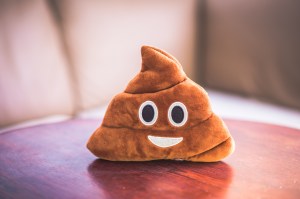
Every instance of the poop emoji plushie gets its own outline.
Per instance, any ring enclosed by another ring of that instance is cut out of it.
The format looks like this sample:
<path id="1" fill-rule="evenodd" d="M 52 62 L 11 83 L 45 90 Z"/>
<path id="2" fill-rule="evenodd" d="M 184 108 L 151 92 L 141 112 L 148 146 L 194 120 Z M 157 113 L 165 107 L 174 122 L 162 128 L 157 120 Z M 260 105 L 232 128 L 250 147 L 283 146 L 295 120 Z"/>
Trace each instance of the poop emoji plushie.
<path id="1" fill-rule="evenodd" d="M 221 160 L 232 153 L 234 149 L 234 141 L 223 121 L 216 115 L 212 111 L 207 92 L 200 86 L 187 77 L 178 61 L 171 55 L 159 49 L 147 46 L 141 47 L 142 62 L 141 71 L 130 81 L 124 92 L 115 96 L 108 107 L 101 126 L 94 132 L 88 141 L 87 146 L 90 151 L 95 155 L 103 159 L 114 161 L 146 161 L 163 159 L 192 161 L 199 162 L 213 162 Z"/>

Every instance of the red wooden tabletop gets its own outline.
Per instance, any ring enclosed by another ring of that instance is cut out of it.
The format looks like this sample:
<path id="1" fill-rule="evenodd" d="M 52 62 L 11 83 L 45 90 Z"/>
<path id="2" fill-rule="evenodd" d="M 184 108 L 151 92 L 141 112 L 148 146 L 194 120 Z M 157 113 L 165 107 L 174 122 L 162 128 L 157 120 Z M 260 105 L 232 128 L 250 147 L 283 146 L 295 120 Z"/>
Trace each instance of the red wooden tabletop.
<path id="1" fill-rule="evenodd" d="M 101 121 L 94 120 L 72 120 L 64 122 L 38 126 L 11 131 L 0 135 L 0 198 L 300 198 L 300 130 L 268 124 L 241 121 L 225 120 L 236 142 L 236 152 L 222 162 L 212 163 L 198 163 L 175 161 L 127 162 L 111 162 L 98 159 L 87 150 L 85 145 L 88 138 Z"/>

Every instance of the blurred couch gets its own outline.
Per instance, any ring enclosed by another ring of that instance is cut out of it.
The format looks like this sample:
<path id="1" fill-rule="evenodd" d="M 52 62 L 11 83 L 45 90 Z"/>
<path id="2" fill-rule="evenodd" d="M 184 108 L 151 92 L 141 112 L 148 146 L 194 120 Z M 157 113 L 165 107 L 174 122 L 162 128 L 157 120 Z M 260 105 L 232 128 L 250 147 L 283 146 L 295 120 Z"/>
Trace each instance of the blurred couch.
<path id="1" fill-rule="evenodd" d="M 190 77 L 205 86 L 261 99 L 291 107 L 300 109 L 300 55 L 299 2 L 290 0 L 282 1 L 273 1 L 269 0 L 259 1 L 234 0 L 224 1 L 219 0 L 203 1 L 190 0 L 186 1 L 174 0 L 159 1 L 117 0 L 108 1 L 34 0 L 0 0 L 0 127 L 36 118 L 57 114 L 73 116 L 87 109 L 108 103 L 112 96 L 124 89 L 127 83 L 140 69 L 140 46 L 144 44 L 156 46 L 165 50 L 177 57 Z"/>
<path id="2" fill-rule="evenodd" d="M 104 1 L 38 0 L 1 0 L 0 5 L 0 118 L 0 126 L 7 126 L 18 122 L 55 114 L 74 115 L 83 110 L 108 103 L 112 96 L 126 88 L 127 83 L 140 69 L 140 48 L 143 44 L 156 46 L 164 49 L 175 55 L 183 64 L 187 73 L 193 76 L 195 47 L 195 27 L 196 1 L 192 0 L 184 2 L 179 0 L 155 1 L 142 1 L 136 0 L 122 1 L 118 0 Z"/>
<path id="3" fill-rule="evenodd" d="M 225 1 L 217 0 L 208 0 L 203 2 L 205 8 L 202 21 L 202 53 L 201 57 L 202 69 L 200 74 L 202 81 L 208 87 L 217 89 L 259 99 L 280 105 L 300 109 L 300 19 L 300 1 L 288 0 L 283 1 L 277 0 L 229 0 Z"/>

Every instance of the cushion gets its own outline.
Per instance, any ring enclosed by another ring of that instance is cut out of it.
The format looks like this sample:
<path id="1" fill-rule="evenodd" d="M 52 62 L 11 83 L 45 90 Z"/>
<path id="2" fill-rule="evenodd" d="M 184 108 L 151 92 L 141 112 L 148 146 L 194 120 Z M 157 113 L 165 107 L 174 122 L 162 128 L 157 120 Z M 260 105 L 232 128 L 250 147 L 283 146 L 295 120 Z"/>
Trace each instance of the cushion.
<path id="1" fill-rule="evenodd" d="M 234 148 L 234 142 L 224 122 L 216 115 L 212 111 L 208 95 L 204 89 L 186 76 L 180 64 L 174 57 L 159 49 L 148 46 L 143 46 L 141 50 L 142 58 L 142 65 L 141 70 L 129 83 L 125 91 L 115 96 L 112 100 L 108 108 L 101 125 L 92 135 L 87 144 L 88 149 L 97 156 L 103 159 L 115 161 L 145 161 L 163 159 L 176 159 L 200 162 L 210 162 L 219 161 L 233 152 Z"/>
<path id="2" fill-rule="evenodd" d="M 204 31 L 203 35 L 208 35 L 205 39 L 205 55 L 203 58 L 203 83 L 207 86 L 218 89 L 232 92 L 246 96 L 260 99 L 300 109 L 300 80 L 299 76 L 300 70 L 300 59 L 299 55 L 300 49 L 300 29 L 299 22 L 300 14 L 299 9 L 300 5 L 300 1 L 294 1 L 290 0 L 284 1 L 279 0 L 262 2 L 258 0 L 248 1 L 238 1 L 232 0 L 226 1 L 226 6 L 218 1 L 214 0 L 207 3 L 206 12 L 207 16 L 206 19 L 207 27 L 200 29 Z"/>
<path id="3" fill-rule="evenodd" d="M 74 111 L 74 103 L 71 80 L 68 64 L 64 56 L 64 52 L 61 46 L 59 34 L 52 17 L 46 1 L 32 1 L 27 0 L 19 2 L 13 1 L 2 1 L 0 8 L 0 70 L 0 127 L 10 125 L 22 121 L 44 117 L 50 115 L 71 115 Z"/>
<path id="4" fill-rule="evenodd" d="M 185 2 L 179 1 L 168 0 L 166 1 L 136 1 L 132 4 L 125 1 L 91 1 L 87 2 L 82 1 L 55 1 L 58 8 L 60 19 L 58 22 L 62 27 L 63 38 L 68 52 L 68 57 L 72 66 L 72 74 L 74 74 L 75 84 L 73 89 L 76 94 L 76 112 L 102 105 L 107 105 L 112 97 L 117 93 L 121 92 L 127 83 L 139 68 L 140 63 L 136 53 L 144 42 L 150 42 L 154 44 L 158 44 L 176 55 L 185 65 L 185 71 L 192 76 L 195 65 L 194 60 L 196 35 L 194 34 L 195 30 L 196 2 L 195 0 Z"/>

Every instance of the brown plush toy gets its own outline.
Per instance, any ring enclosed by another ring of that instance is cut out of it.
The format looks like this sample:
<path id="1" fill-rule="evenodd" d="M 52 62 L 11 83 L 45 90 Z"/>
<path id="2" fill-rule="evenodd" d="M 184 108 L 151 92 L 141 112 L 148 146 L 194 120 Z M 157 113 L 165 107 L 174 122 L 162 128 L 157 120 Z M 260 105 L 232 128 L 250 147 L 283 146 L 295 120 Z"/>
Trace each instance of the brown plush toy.
<path id="1" fill-rule="evenodd" d="M 141 47 L 142 61 L 142 67 L 140 72 L 129 83 L 125 91 L 115 96 L 109 105 L 101 125 L 93 134 L 88 141 L 87 146 L 90 151 L 97 156 L 103 159 L 115 161 L 145 161 L 163 159 L 195 161 L 196 162 L 213 162 L 218 161 L 231 154 L 234 150 L 234 141 L 223 121 L 212 112 L 208 95 L 205 90 L 187 77 L 180 64 L 174 57 L 159 49 L 147 46 Z"/>

